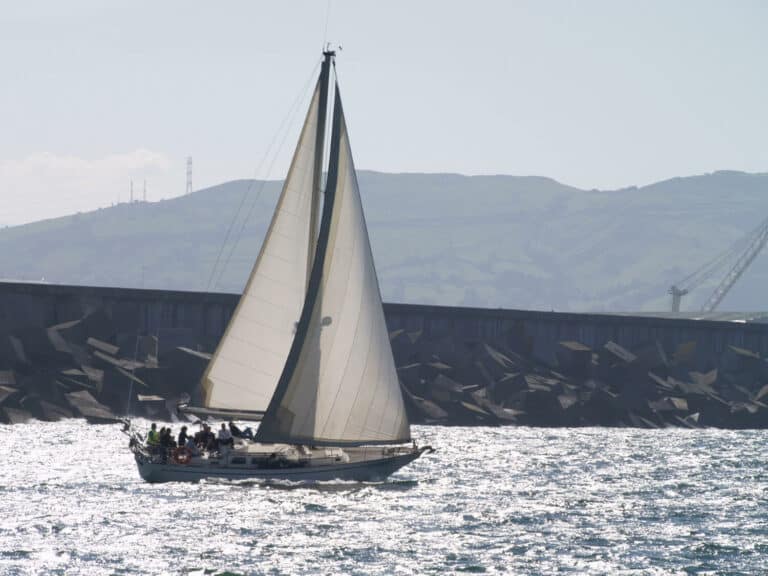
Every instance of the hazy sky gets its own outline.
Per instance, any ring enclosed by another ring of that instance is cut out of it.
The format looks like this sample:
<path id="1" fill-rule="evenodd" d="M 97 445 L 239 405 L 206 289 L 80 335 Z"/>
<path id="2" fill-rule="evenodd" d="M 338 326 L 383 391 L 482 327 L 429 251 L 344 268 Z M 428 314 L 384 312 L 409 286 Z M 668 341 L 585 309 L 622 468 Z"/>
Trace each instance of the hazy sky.
<path id="1" fill-rule="evenodd" d="M 14 224 L 125 201 L 131 177 L 139 194 L 146 177 L 150 201 L 184 193 L 186 155 L 193 156 L 195 189 L 244 176 L 283 178 L 307 100 L 302 100 L 271 171 L 267 152 L 280 127 L 312 77 L 324 39 L 344 45 L 337 65 L 357 167 L 374 170 L 545 175 L 579 187 L 612 188 L 720 169 L 768 171 L 768 1 L 509 1 L 490 2 L 317 0 L 309 2 L 201 1 L 0 1 L 0 224 Z"/>

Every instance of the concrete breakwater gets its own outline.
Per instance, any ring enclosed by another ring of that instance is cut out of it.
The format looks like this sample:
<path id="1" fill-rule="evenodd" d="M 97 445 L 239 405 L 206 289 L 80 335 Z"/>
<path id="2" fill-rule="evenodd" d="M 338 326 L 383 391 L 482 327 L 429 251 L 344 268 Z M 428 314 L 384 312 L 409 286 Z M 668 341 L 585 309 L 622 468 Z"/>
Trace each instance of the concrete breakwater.
<path id="1" fill-rule="evenodd" d="M 384 304 L 399 376 L 413 421 L 443 424 L 515 424 L 553 426 L 605 425 L 609 426 L 768 427 L 768 324 L 609 315 Z M 165 418 L 182 395 L 196 396 L 199 378 L 237 303 L 238 295 L 36 284 L 2 283 L 0 287 L 0 420 L 13 423 L 32 418 L 51 420 L 74 416 L 105 421 L 127 413 Z"/>

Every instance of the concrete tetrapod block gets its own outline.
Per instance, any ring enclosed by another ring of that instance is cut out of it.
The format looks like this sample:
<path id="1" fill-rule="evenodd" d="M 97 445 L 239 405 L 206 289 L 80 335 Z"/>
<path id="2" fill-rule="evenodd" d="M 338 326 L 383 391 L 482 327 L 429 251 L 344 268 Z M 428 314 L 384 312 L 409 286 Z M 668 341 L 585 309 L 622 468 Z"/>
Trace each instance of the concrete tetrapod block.
<path id="1" fill-rule="evenodd" d="M 79 391 L 66 394 L 67 400 L 76 411 L 90 422 L 95 423 L 109 423 L 119 421 L 119 418 L 106 406 L 97 401 L 88 391 Z"/>
<path id="2" fill-rule="evenodd" d="M 424 396 L 427 391 L 426 381 L 421 376 L 420 363 L 414 363 L 397 367 L 397 373 L 401 383 L 405 384 L 414 394 Z"/>
<path id="3" fill-rule="evenodd" d="M 43 419 L 47 421 L 57 421 L 73 417 L 73 412 L 68 408 L 43 400 L 41 400 L 39 404 L 43 414 Z"/>
<path id="4" fill-rule="evenodd" d="M 26 353 L 22 340 L 13 335 L 8 335 L 8 341 L 10 346 L 11 356 L 11 367 L 19 364 L 26 365 L 30 363 L 29 357 Z"/>
<path id="5" fill-rule="evenodd" d="M 184 347 L 180 347 L 169 351 L 162 357 L 161 364 L 167 371 L 167 377 L 157 382 L 152 391 L 167 398 L 185 393 L 192 394 L 198 386 L 211 358 L 211 354 L 201 352 Z"/>
<path id="6" fill-rule="evenodd" d="M 612 341 L 609 341 L 604 345 L 604 349 L 616 358 L 616 359 L 628 364 L 634 362 L 637 358 L 637 356 L 625 348 Z"/>
<path id="7" fill-rule="evenodd" d="M 632 348 L 632 352 L 637 356 L 636 363 L 643 367 L 644 370 L 652 370 L 663 371 L 669 364 L 669 360 L 661 344 L 658 340 Z"/>
<path id="8" fill-rule="evenodd" d="M 461 400 L 464 396 L 464 386 L 441 374 L 440 374 L 431 383 L 429 387 L 429 392 L 432 399 L 441 402 L 448 402 L 456 400 Z"/>
<path id="9" fill-rule="evenodd" d="M 506 373 L 518 371 L 526 367 L 527 363 L 521 365 L 519 356 L 515 355 L 515 357 L 496 348 L 486 343 L 484 343 L 480 354 L 478 360 L 482 362 L 485 368 L 491 375 L 495 379 L 499 379 Z"/>
<path id="10" fill-rule="evenodd" d="M 27 422 L 33 418 L 32 414 L 24 410 L 17 409 L 8 407 L 3 407 L 0 411 L 5 415 L 4 419 L 6 423 L 11 424 L 19 424 Z"/>
<path id="11" fill-rule="evenodd" d="M 414 394 L 401 381 L 401 388 L 404 394 L 404 398 L 409 417 L 414 422 L 418 422 L 433 423 L 445 421 L 448 417 L 448 413 L 436 404 L 432 402 Z"/>
<path id="12" fill-rule="evenodd" d="M 592 371 L 592 357 L 593 353 L 590 348 L 576 341 L 561 341 L 556 352 L 559 367 L 567 375 L 579 378 L 590 378 Z"/>
<path id="13" fill-rule="evenodd" d="M 13 370 L 0 370 L 0 385 L 4 386 L 8 386 L 15 387 L 16 385 L 16 378 L 15 374 Z"/>
<path id="14" fill-rule="evenodd" d="M 56 347 L 49 336 L 47 329 L 30 326 L 19 331 L 15 335 L 23 345 L 24 355 L 32 364 L 39 365 L 49 365 L 67 361 L 70 354 L 68 349 L 62 354 Z M 67 347 L 61 338 L 57 338 L 57 345 Z"/>
<path id="15" fill-rule="evenodd" d="M 106 313 L 103 308 L 99 308 L 83 317 L 81 322 L 83 333 L 89 337 L 92 337 L 101 341 L 107 342 L 114 338 L 116 332 L 111 319 Z"/>
<path id="16" fill-rule="evenodd" d="M 0 406 L 7 400 L 20 392 L 18 389 L 14 387 L 4 385 L 0 385 Z"/>
<path id="17" fill-rule="evenodd" d="M 85 344 L 87 338 L 81 318 L 77 320 L 61 323 L 47 328 L 50 330 L 55 330 L 68 344 Z"/>
<path id="18" fill-rule="evenodd" d="M 559 399 L 559 395 L 557 391 L 551 388 L 538 388 L 530 389 L 525 395 L 524 402 L 521 408 L 525 411 L 526 415 L 522 422 L 532 425 L 545 426 L 559 426 L 566 425 L 566 420 L 563 415 L 565 411 Z"/>
<path id="19" fill-rule="evenodd" d="M 113 357 L 117 355 L 119 351 L 119 347 L 108 342 L 92 337 L 88 337 L 86 341 L 87 345 L 93 349 L 101 352 L 109 356 Z"/>

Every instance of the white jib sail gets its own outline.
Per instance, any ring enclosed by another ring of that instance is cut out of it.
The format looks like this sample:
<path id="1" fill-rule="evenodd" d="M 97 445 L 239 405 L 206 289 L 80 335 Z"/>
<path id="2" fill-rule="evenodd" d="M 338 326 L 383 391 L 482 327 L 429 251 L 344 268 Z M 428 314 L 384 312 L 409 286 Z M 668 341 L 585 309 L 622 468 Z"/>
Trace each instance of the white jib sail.
<path id="1" fill-rule="evenodd" d="M 204 406 L 208 408 L 255 411 L 266 410 L 284 366 L 294 336 L 295 326 L 300 316 L 306 291 L 308 254 L 310 249 L 310 220 L 312 216 L 313 182 L 319 101 L 319 83 L 313 96 L 294 156 L 270 225 L 242 296 L 203 378 Z"/>
<path id="2" fill-rule="evenodd" d="M 345 124 L 338 96 L 336 113 L 340 115 L 338 175 L 322 279 L 309 326 L 297 363 L 278 407 L 273 405 L 257 433 L 261 440 L 303 443 L 350 444 L 406 442 L 410 440 L 410 431 L 386 327 L 378 284 Z"/>

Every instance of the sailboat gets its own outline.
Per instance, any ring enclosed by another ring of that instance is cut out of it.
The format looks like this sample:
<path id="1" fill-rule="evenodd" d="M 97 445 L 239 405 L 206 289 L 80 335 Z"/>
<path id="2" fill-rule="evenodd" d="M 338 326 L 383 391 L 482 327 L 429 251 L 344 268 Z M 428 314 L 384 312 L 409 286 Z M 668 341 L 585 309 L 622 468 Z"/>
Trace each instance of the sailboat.
<path id="1" fill-rule="evenodd" d="M 203 406 L 195 412 L 215 417 L 262 420 L 253 441 L 241 441 L 229 449 L 180 458 L 160 457 L 135 437 L 130 441 L 140 475 L 148 482 L 193 481 L 205 478 L 313 480 L 339 479 L 365 481 L 382 479 L 431 450 L 413 441 L 392 353 L 337 81 L 333 83 L 334 104 L 330 113 L 328 103 L 335 52 L 326 50 L 301 134 L 270 225 L 243 294 L 203 377 Z M 327 117 L 332 117 L 327 183 L 322 192 Z"/>

